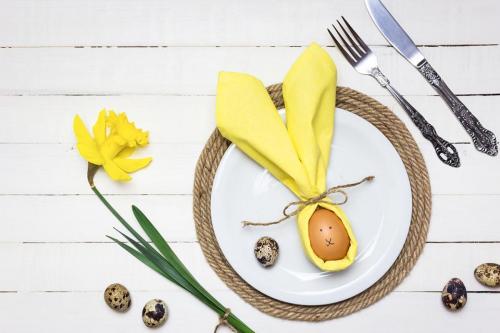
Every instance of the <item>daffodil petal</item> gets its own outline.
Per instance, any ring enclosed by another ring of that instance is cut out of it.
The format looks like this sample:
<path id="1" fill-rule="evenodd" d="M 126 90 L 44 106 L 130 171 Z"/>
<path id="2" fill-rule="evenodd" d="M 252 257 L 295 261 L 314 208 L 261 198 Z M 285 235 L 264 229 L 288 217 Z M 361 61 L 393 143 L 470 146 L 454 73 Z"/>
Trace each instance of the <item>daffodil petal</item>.
<path id="1" fill-rule="evenodd" d="M 129 173 L 134 172 L 143 168 L 149 165 L 152 160 L 152 158 L 131 159 L 122 158 L 118 158 L 118 157 L 114 159 L 113 158 L 113 162 L 121 169 Z"/>
<path id="2" fill-rule="evenodd" d="M 127 181 L 131 180 L 131 178 L 126 172 L 121 169 L 112 161 L 107 161 L 103 166 L 106 172 L 113 180 L 122 181 Z"/>
<path id="3" fill-rule="evenodd" d="M 77 144 L 77 148 L 80 154 L 84 159 L 93 164 L 98 165 L 102 165 L 103 163 L 103 159 L 96 146 L 95 143 L 92 145 L 82 144 L 78 143 L 80 144 Z"/>
<path id="4" fill-rule="evenodd" d="M 96 141 L 98 145 L 102 145 L 104 142 L 106 138 L 106 110 L 104 109 L 102 110 L 101 110 L 99 114 L 98 119 L 93 128 L 93 132 L 95 140 Z"/>
<path id="5" fill-rule="evenodd" d="M 77 148 L 81 156 L 89 162 L 100 166 L 103 162 L 102 158 L 95 141 L 93 140 L 80 117 L 77 114 L 74 119 L 74 123 L 73 125 L 74 131 L 77 141 Z"/>
<path id="6" fill-rule="evenodd" d="M 87 144 L 94 143 L 94 140 L 93 140 L 80 117 L 77 114 L 74 119 L 73 127 L 76 138 L 78 143 Z"/>
<path id="7" fill-rule="evenodd" d="M 115 127 L 118 121 L 118 118 L 116 114 L 113 110 L 109 110 L 108 112 L 107 121 L 110 127 Z"/>
<path id="8" fill-rule="evenodd" d="M 121 152 L 117 154 L 117 158 L 122 158 L 122 159 L 130 157 L 135 151 L 137 149 L 134 147 L 125 147 Z"/>

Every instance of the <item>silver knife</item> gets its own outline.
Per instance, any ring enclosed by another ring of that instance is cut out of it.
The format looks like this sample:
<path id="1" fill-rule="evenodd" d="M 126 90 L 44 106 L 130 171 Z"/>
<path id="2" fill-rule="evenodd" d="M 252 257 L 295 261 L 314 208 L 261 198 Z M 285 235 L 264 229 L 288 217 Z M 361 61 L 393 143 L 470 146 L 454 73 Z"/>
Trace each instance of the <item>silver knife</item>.
<path id="1" fill-rule="evenodd" d="M 385 37 L 403 57 L 404 57 L 418 70 L 445 101 L 470 136 L 477 150 L 495 157 L 498 153 L 497 141 L 494 133 L 484 128 L 479 121 L 456 96 L 450 89 L 417 48 L 415 44 L 403 29 L 385 7 L 380 0 L 365 0 L 369 13 L 377 27 Z"/>

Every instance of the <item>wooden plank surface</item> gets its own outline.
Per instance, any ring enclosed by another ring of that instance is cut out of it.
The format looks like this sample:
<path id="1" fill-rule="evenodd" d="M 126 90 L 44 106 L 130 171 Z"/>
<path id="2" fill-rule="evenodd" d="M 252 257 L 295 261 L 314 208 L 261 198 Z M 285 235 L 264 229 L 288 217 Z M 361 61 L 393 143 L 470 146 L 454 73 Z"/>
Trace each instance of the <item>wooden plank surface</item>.
<path id="1" fill-rule="evenodd" d="M 4 291 L 32 292 L 71 291 L 101 291 L 104 281 L 121 281 L 132 290 L 177 290 L 177 287 L 146 267 L 115 244 L 108 243 L 0 243 L 0 257 L 4 263 L 0 283 Z M 474 279 L 473 272 L 478 263 L 494 261 L 500 252 L 500 243 L 486 243 L 482 244 L 470 243 L 428 243 L 418 262 L 410 274 L 396 290 L 401 291 L 441 291 L 445 283 L 452 277 L 460 277 L 471 291 L 482 291 L 486 290 Z M 203 277 L 203 285 L 210 290 L 223 290 L 227 288 L 205 262 L 201 249 L 197 243 L 189 242 L 172 243 L 172 248 L 195 276 Z M 107 234 L 116 235 L 108 221 Z M 10 257 L 22 257 L 23 261 L 8 261 Z"/>
<path id="2" fill-rule="evenodd" d="M 40 144 L 0 144 L 0 154 L 10 163 L 0 164 L 0 174 L 6 175 L 0 182 L 0 194 L 52 194 L 87 194 L 91 192 L 86 181 L 86 163 L 80 156 L 73 144 Z M 96 176 L 96 182 L 105 193 L 120 194 L 190 194 L 192 190 L 194 169 L 199 155 L 204 144 L 177 143 L 175 144 L 159 144 L 151 145 L 136 155 L 139 156 L 155 156 L 154 160 L 148 168 L 147 172 L 140 172 L 133 175 L 134 181 L 126 184 L 111 182 L 103 171 Z M 500 168 L 500 159 L 478 153 L 471 144 L 456 144 L 457 149 L 463 161 L 461 168 L 451 168 L 438 160 L 432 146 L 423 141 L 420 146 L 429 170 L 433 194 L 500 194 L 500 173 L 490 171 Z M 61 175 L 65 175 L 64 181 L 56 181 Z M 44 161 L 44 165 L 39 165 L 40 160 Z"/>
<path id="3" fill-rule="evenodd" d="M 371 21 L 362 1 L 328 0 L 309 1 L 298 0 L 291 4 L 286 1 L 273 1 L 257 0 L 249 2 L 240 2 L 228 0 L 198 1 L 161 1 L 157 0 L 127 1 L 114 0 L 105 2 L 97 0 L 77 1 L 44 1 L 31 0 L 27 1 L 10 1 L 3 4 L 0 19 L 0 46 L 107 46 L 112 45 L 135 46 L 155 46 L 159 45 L 178 46 L 191 45 L 226 46 L 284 46 L 305 45 L 312 40 L 330 44 L 325 28 L 343 14 L 357 27 L 361 27 L 369 43 L 386 44 Z M 430 0 L 413 1 L 385 0 L 385 4 L 418 44 L 441 44 L 445 45 L 499 43 L 497 20 L 500 13 L 496 0 L 442 0 L 438 1 Z"/>
<path id="4" fill-rule="evenodd" d="M 123 94 L 215 95 L 218 72 L 224 70 L 250 73 L 267 84 L 281 82 L 293 62 L 302 51 L 303 47 L 179 47 L 153 48 L 112 48 L 0 48 L 0 95 L 13 95 L 90 94 L 94 95 Z M 496 72 L 491 67 L 491 62 L 500 57 L 500 46 L 421 47 L 428 59 L 457 94 L 500 94 Z M 372 48 L 378 57 L 380 67 L 402 94 L 431 95 L 436 93 L 414 68 L 392 48 L 377 46 Z M 336 48 L 330 47 L 326 49 L 335 61 L 338 69 L 338 84 L 361 90 L 370 95 L 389 95 L 374 79 L 356 73 L 342 57 Z"/>
<path id="5" fill-rule="evenodd" d="M 0 233 L 0 243 L 45 242 L 65 243 L 76 242 L 103 242 L 110 241 L 104 236 L 112 231 L 111 226 L 115 225 L 113 218 L 91 193 L 72 195 L 2 195 L 0 201 L 0 212 L 2 212 L 2 233 Z M 498 240 L 500 233 L 500 223 L 498 223 L 498 215 L 491 213 L 491 207 L 498 207 L 500 203 L 500 195 L 457 195 L 436 195 L 432 197 L 433 203 L 432 220 L 428 236 L 428 242 L 493 242 Z M 157 195 L 147 194 L 145 195 L 113 195 L 109 197 L 110 202 L 125 216 L 134 220 L 129 207 L 135 203 L 151 218 L 168 241 L 181 242 L 195 242 L 196 238 L 192 214 L 192 195 Z M 84 212 L 93 212 L 90 216 Z"/>
<path id="6" fill-rule="evenodd" d="M 423 331 L 430 332 L 440 332 L 445 328 L 456 332 L 471 331 L 485 333 L 491 332 L 491 321 L 498 312 L 498 294 L 470 294 L 466 310 L 458 314 L 446 311 L 440 302 L 438 293 L 404 293 L 394 292 L 381 300 L 373 306 L 344 318 L 317 323 L 278 320 L 263 314 L 249 305 L 228 290 L 213 293 L 223 304 L 231 304 L 233 311 L 257 332 L 282 331 L 294 333 L 313 332 L 328 333 L 334 331 L 366 331 L 379 333 L 398 332 L 419 333 Z M 101 292 L 49 293 L 8 293 L 0 296 L 0 307 L 9 309 L 14 304 L 25 304 L 37 309 L 31 316 L 32 320 L 26 321 L 22 311 L 11 311 L 8 316 L 2 317 L 2 328 L 10 332 L 21 331 L 19 322 L 23 323 L 22 330 L 41 332 L 66 332 L 71 324 L 71 331 L 77 333 L 85 333 L 91 330 L 100 330 L 108 332 L 152 332 L 142 324 L 140 316 L 142 304 L 152 298 L 161 297 L 169 304 L 170 318 L 161 331 L 210 332 L 217 322 L 216 316 L 202 304 L 194 300 L 182 290 L 177 290 L 166 292 L 136 291 L 133 295 L 133 304 L 129 312 L 122 314 L 113 313 L 104 303 Z M 229 333 L 228 329 L 221 329 L 219 333 Z"/>
<path id="7" fill-rule="evenodd" d="M 76 152 L 71 123 L 77 113 L 90 125 L 102 107 L 126 112 L 142 127 L 151 131 L 151 146 L 139 154 L 154 157 L 152 165 L 127 185 L 112 183 L 101 171 L 96 180 L 115 206 L 129 218 L 132 202 L 144 209 L 193 272 L 222 303 L 229 306 L 257 332 L 330 332 L 334 331 L 407 332 L 491 332 L 500 306 L 498 289 L 483 288 L 473 277 L 473 268 L 483 262 L 500 262 L 500 164 L 500 159 L 479 154 L 448 108 L 412 67 L 384 40 L 370 19 L 362 1 L 332 0 L 263 1 L 240 2 L 228 0 L 200 1 L 11 0 L 2 2 L 0 15 L 0 219 L 0 332 L 149 332 L 141 322 L 140 309 L 147 300 L 160 296 L 169 304 L 170 318 L 163 330 L 174 332 L 210 332 L 218 319 L 209 309 L 135 260 L 105 238 L 117 224 L 88 188 L 85 179 L 85 163 Z M 431 224 L 424 252 L 409 276 L 394 291 L 373 306 L 345 318 L 317 324 L 274 319 L 249 306 L 225 285 L 208 266 L 197 241 L 192 216 L 192 183 L 196 158 L 214 127 L 215 88 L 220 70 L 249 72 L 268 84 L 280 82 L 299 53 L 313 40 L 325 46 L 338 68 L 338 83 L 371 95 L 394 111 L 414 135 L 426 161 L 431 179 L 433 207 Z M 500 87 L 498 83 L 500 51 L 500 2 L 493 0 L 384 0 L 385 5 L 401 23 L 439 73 L 485 125 L 500 136 Z M 340 15 L 345 15 L 377 54 L 381 68 L 392 82 L 435 127 L 442 136 L 457 144 L 463 167 L 455 170 L 443 165 L 395 101 L 373 79 L 357 74 L 341 57 L 324 29 Z M 456 276 L 463 279 L 469 291 L 468 306 L 458 313 L 447 312 L 440 302 L 440 291 L 447 279 Z M 102 300 L 102 290 L 111 282 L 122 282 L 132 290 L 133 307 L 127 314 L 114 314 Z"/>
<path id="8" fill-rule="evenodd" d="M 79 114 L 89 128 L 94 124 L 96 112 L 104 108 L 113 109 L 119 112 L 125 112 L 141 126 L 150 131 L 150 139 L 153 144 L 162 143 L 204 143 L 215 127 L 215 96 L 134 95 L 104 96 L 51 96 L 0 96 L 0 143 L 56 143 L 73 144 L 75 139 L 71 127 L 75 114 Z M 407 95 L 408 99 L 437 129 L 441 136 L 452 142 L 469 142 L 470 138 L 440 97 L 436 96 L 423 96 Z M 500 96 L 462 96 L 462 100 L 478 118 L 496 132 L 500 132 L 500 126 L 496 110 L 500 102 Z M 417 140 L 423 140 L 418 130 L 394 99 L 390 96 L 376 96 L 377 100 L 391 109 L 404 123 Z M 30 119 L 20 126 L 18 119 Z M 366 82 L 371 82 L 368 77 Z M 54 126 L 57 122 L 60 126 Z"/>

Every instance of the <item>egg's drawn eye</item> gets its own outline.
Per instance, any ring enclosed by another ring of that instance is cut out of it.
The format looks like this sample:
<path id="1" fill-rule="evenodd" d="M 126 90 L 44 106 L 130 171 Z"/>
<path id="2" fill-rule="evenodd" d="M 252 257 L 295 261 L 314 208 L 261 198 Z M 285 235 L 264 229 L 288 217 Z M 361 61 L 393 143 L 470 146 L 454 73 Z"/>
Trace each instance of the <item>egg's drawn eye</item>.
<path id="1" fill-rule="evenodd" d="M 329 226 L 329 229 L 332 229 L 332 226 Z"/>
<path id="2" fill-rule="evenodd" d="M 320 229 L 320 232 L 324 231 L 322 230 L 324 229 Z"/>

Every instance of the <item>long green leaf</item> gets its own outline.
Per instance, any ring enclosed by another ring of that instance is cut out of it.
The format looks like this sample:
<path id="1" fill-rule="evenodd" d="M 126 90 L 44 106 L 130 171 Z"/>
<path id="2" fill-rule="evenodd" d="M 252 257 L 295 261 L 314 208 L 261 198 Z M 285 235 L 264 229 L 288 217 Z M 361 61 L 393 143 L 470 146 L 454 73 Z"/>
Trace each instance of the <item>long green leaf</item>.
<path id="1" fill-rule="evenodd" d="M 137 207 L 133 204 L 132 209 L 135 216 L 142 228 L 148 236 L 165 258 L 170 259 L 176 263 L 183 272 L 194 280 L 194 278 L 190 272 L 178 258 L 175 253 L 171 248 L 163 237 L 154 226 L 143 212 Z"/>
<path id="2" fill-rule="evenodd" d="M 211 297 L 207 297 L 206 294 L 201 293 L 195 288 L 176 270 L 172 266 L 167 260 L 162 265 L 164 266 L 162 270 L 172 278 L 179 286 L 192 293 L 203 302 L 211 307 L 215 307 L 215 309 L 219 314 L 220 308 L 219 304 L 210 304 L 214 303 Z M 131 226 L 111 205 L 95 186 L 91 188 L 101 201 L 127 230 L 150 252 L 150 256 L 156 256 L 160 258 L 164 258 L 139 234 Z M 149 257 L 149 259 L 158 265 L 159 264 Z M 138 248 L 147 258 L 149 256 L 143 252 Z M 122 233 L 122 235 L 130 240 L 132 240 Z"/>
<path id="3" fill-rule="evenodd" d="M 146 249 L 150 251 L 153 256 L 156 255 L 161 258 L 161 256 L 131 225 L 127 222 L 123 218 L 111 205 L 95 186 L 92 189 L 94 192 L 103 203 L 118 220 Z M 170 275 L 175 282 L 180 286 L 189 291 L 189 286 L 186 284 L 189 284 L 181 274 L 175 270 L 170 263 L 166 262 L 166 267 L 165 273 Z M 130 240 L 130 238 L 115 228 L 119 232 L 125 237 Z"/>
<path id="4" fill-rule="evenodd" d="M 125 221 L 125 220 L 111 205 L 95 186 L 91 188 L 94 192 L 103 203 L 124 227 L 142 244 L 147 248 L 152 251 L 155 251 L 153 247 L 138 233 L 136 231 L 129 223 Z"/>
<path id="5" fill-rule="evenodd" d="M 124 244 L 113 238 L 108 236 L 110 238 L 116 242 L 130 253 L 157 272 L 166 278 L 177 284 L 179 284 L 175 281 L 174 281 L 151 261 L 147 258 L 137 251 Z M 228 318 L 229 323 L 234 326 L 233 327 L 237 328 L 239 332 L 246 333 L 255 333 L 250 328 L 237 317 L 236 317 L 232 312 Z M 202 294 L 197 295 L 196 291 L 192 291 L 188 290 L 196 297 L 220 315 L 224 314 L 225 308 L 221 313 L 214 303 L 204 299 Z M 141 247 L 143 252 L 148 250 L 126 235 L 118 231 L 136 247 Z M 211 295 L 206 291 L 205 297 L 208 294 L 211 298 Z M 161 259 L 166 260 L 160 256 Z"/>
<path id="6" fill-rule="evenodd" d="M 181 275 L 184 275 L 189 282 L 201 293 L 205 294 L 207 298 L 211 300 L 220 310 L 220 314 L 224 314 L 224 306 L 221 304 L 204 289 L 188 270 L 158 231 L 146 216 L 138 207 L 132 206 L 133 213 L 144 231 L 158 249 L 174 268 L 178 270 Z"/>
<path id="7" fill-rule="evenodd" d="M 132 209 L 135 216 L 144 231 L 158 249 L 181 274 L 187 276 L 192 285 L 201 293 L 205 295 L 218 307 L 219 311 L 216 311 L 222 316 L 225 311 L 225 307 L 212 296 L 209 292 L 204 289 L 188 270 L 158 231 L 143 212 L 137 207 L 133 205 Z M 253 332 L 250 328 L 245 325 L 242 321 L 233 314 L 231 314 L 228 319 L 231 324 L 235 327 L 237 327 L 240 332 Z"/>
<path id="8" fill-rule="evenodd" d="M 159 269 L 147 258 L 141 253 L 127 245 L 123 242 L 115 238 L 108 235 L 105 236 L 113 241 L 132 255 L 140 261 L 161 275 L 165 277 L 171 281 L 175 283 L 169 276 L 165 274 Z"/>
<path id="9" fill-rule="evenodd" d="M 115 242 L 139 260 L 158 273 L 168 279 L 172 282 L 182 287 L 181 285 L 170 276 L 166 273 L 154 263 L 145 256 L 140 252 L 134 249 L 122 242 L 110 236 L 106 236 Z M 130 238 L 128 237 L 124 234 L 120 232 L 122 235 L 134 244 L 134 241 Z M 136 246 L 140 246 L 139 243 L 135 242 Z M 142 248 L 146 251 L 147 251 L 143 246 Z"/>
<path id="10" fill-rule="evenodd" d="M 119 233 L 125 238 L 135 247 L 159 270 L 166 273 L 171 279 L 175 283 L 181 287 L 189 291 L 192 289 L 187 281 L 167 262 L 163 262 L 160 258 L 162 258 L 155 250 L 151 250 L 147 249 L 144 245 L 137 241 L 133 239 L 119 230 L 115 228 L 115 230 Z"/>
<path id="11" fill-rule="evenodd" d="M 127 222 L 121 216 L 101 194 L 96 187 L 92 187 L 93 190 L 99 198 L 118 220 L 149 252 L 150 256 L 163 259 L 159 253 Z M 193 293 L 205 303 L 212 302 L 214 301 L 202 293 L 201 293 L 188 282 L 182 274 L 177 271 L 168 261 L 162 263 L 163 268 L 162 271 L 169 275 L 172 281 L 173 281 L 186 290 Z M 119 232 L 130 241 L 132 241 L 130 238 L 115 228 Z M 156 262 L 149 257 L 149 259 L 155 263 L 158 267 L 158 262 Z M 219 310 L 218 303 L 213 305 Z M 144 255 L 149 256 L 138 248 Z"/>
<path id="12" fill-rule="evenodd" d="M 120 232 L 128 240 L 139 250 L 139 252 L 117 240 L 110 238 L 132 255 L 145 264 L 169 280 L 177 284 L 188 291 L 209 307 L 220 315 L 222 315 L 220 308 L 224 308 L 208 292 L 202 293 L 195 286 L 199 286 L 204 290 L 189 272 L 164 240 L 163 240 L 173 255 L 174 261 L 170 262 L 166 258 L 162 256 L 131 227 L 109 203 L 99 191 L 96 187 L 92 186 L 92 189 L 101 201 L 119 221 L 123 225 L 136 237 L 138 241 L 132 239 L 126 235 Z M 229 323 L 241 333 L 255 333 L 249 327 L 233 314 L 231 313 L 228 318 Z M 175 279 L 176 275 L 168 275 L 174 271 L 178 274 L 186 275 L 182 278 L 186 282 L 186 278 L 192 278 L 196 285 L 187 284 L 186 288 Z M 173 263 L 176 267 L 177 271 L 172 266 Z M 184 271 L 188 273 L 184 274 Z"/>
<path id="13" fill-rule="evenodd" d="M 142 245 L 125 234 L 117 230 L 124 237 L 130 242 L 160 270 L 169 275 L 174 281 L 178 285 L 192 294 L 196 297 L 201 301 L 214 310 L 218 312 L 218 309 L 212 301 L 207 298 L 205 294 L 201 293 L 189 283 L 185 279 L 185 278 L 174 269 L 171 266 L 165 258 L 161 257 L 159 253 L 154 251 L 150 251 L 143 246 Z"/>

